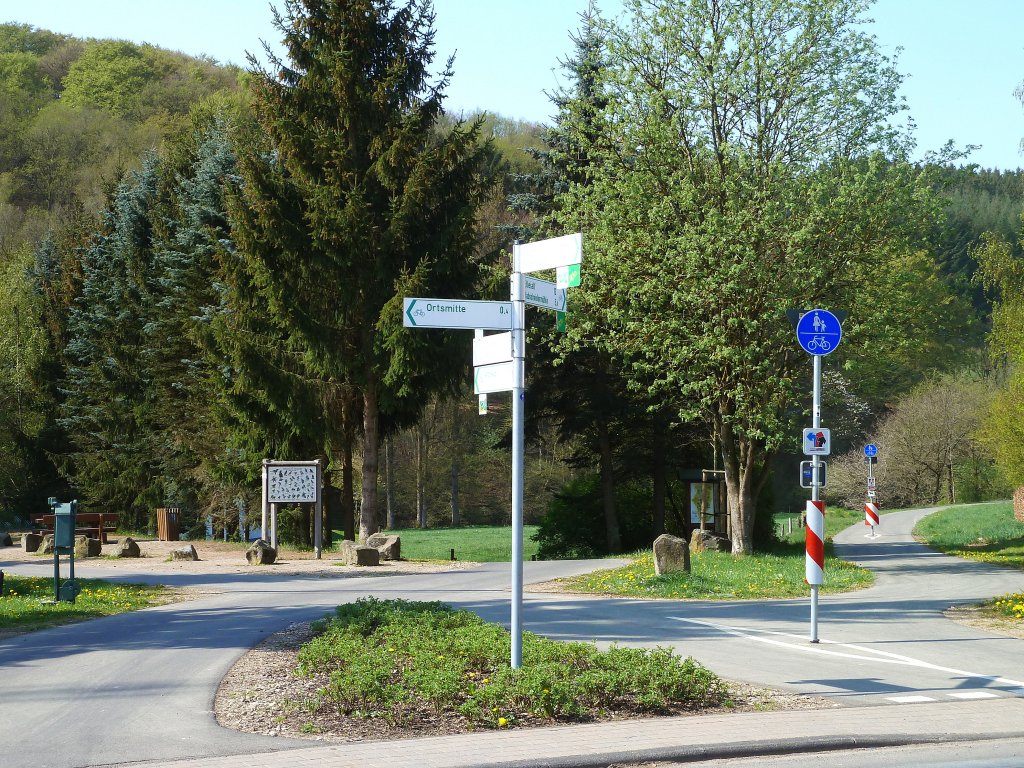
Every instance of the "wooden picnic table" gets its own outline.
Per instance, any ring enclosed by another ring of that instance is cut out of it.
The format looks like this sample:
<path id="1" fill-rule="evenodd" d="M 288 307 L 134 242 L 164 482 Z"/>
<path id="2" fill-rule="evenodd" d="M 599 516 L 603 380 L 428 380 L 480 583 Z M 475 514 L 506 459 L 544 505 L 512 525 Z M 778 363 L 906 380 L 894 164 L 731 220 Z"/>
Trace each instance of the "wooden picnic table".
<path id="1" fill-rule="evenodd" d="M 119 515 L 111 513 L 94 513 L 80 512 L 75 515 L 76 535 L 84 535 L 98 539 L 104 544 L 108 543 L 107 538 L 107 533 L 115 533 Z M 34 533 L 50 534 L 54 533 L 55 515 L 51 513 L 37 514 L 31 516 L 32 525 Z"/>

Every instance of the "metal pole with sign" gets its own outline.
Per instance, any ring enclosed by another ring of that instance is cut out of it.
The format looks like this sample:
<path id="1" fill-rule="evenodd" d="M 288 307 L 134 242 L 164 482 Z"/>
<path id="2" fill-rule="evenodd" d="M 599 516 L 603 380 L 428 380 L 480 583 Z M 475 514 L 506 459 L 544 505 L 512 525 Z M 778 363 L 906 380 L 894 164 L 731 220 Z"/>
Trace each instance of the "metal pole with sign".
<path id="1" fill-rule="evenodd" d="M 864 446 L 865 461 L 868 467 L 867 484 L 867 498 L 865 504 L 865 524 L 870 526 L 869 538 L 878 538 L 875 529 L 880 523 L 878 506 L 875 501 L 876 493 L 876 480 L 873 473 L 874 466 L 877 461 L 877 445 L 870 443 Z"/>
<path id="2" fill-rule="evenodd" d="M 812 426 L 810 430 L 804 430 L 803 449 L 812 459 L 812 498 L 806 508 L 806 541 L 805 578 L 811 589 L 811 615 L 810 642 L 818 643 L 818 590 L 824 579 L 824 522 L 825 506 L 820 497 L 821 479 L 819 472 L 820 457 L 830 455 L 830 433 L 821 427 L 821 357 L 835 351 L 841 341 L 842 331 L 839 319 L 831 312 L 817 308 L 804 313 L 796 323 L 796 333 L 799 344 L 813 359 Z"/>
<path id="3" fill-rule="evenodd" d="M 486 393 L 508 391 L 512 392 L 512 519 L 513 535 L 511 561 L 512 595 L 510 617 L 511 647 L 511 668 L 522 666 L 524 431 L 525 415 L 525 308 L 527 304 L 554 310 L 564 318 L 566 307 L 565 287 L 527 275 L 528 273 L 570 266 L 576 267 L 563 282 L 570 286 L 579 285 L 579 265 L 582 260 L 582 233 L 525 244 L 516 241 L 513 245 L 510 302 L 406 297 L 403 306 L 403 326 L 410 328 L 459 328 L 475 330 L 474 347 L 474 391 L 480 398 L 479 413 L 486 413 Z M 508 332 L 484 336 L 483 329 Z"/>

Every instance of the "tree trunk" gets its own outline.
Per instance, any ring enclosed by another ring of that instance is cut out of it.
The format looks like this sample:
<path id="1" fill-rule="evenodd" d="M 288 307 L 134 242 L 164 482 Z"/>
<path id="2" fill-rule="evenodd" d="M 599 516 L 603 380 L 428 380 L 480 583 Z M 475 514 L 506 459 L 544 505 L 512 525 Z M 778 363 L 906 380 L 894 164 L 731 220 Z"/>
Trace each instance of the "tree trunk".
<path id="1" fill-rule="evenodd" d="M 461 515 L 459 501 L 459 485 L 460 463 L 457 457 L 452 461 L 451 470 L 451 526 L 456 527 L 461 527 Z"/>
<path id="2" fill-rule="evenodd" d="M 346 428 L 344 438 L 344 444 L 342 450 L 342 478 L 341 501 L 341 524 L 344 530 L 345 539 L 356 541 L 355 510 L 353 452 L 354 437 L 353 430 Z"/>
<path id="3" fill-rule="evenodd" d="M 385 440 L 385 460 L 386 482 L 386 526 L 388 530 L 395 530 L 397 526 L 395 515 L 394 469 L 394 451 L 393 438 L 389 435 Z"/>
<path id="4" fill-rule="evenodd" d="M 739 437 L 728 423 L 721 423 L 719 432 L 720 436 L 729 512 L 732 554 L 751 554 L 753 550 L 753 533 L 755 509 L 754 481 L 758 455 L 757 446 L 747 439 Z"/>
<path id="5" fill-rule="evenodd" d="M 653 469 L 652 473 L 653 491 L 653 533 L 655 538 L 665 532 L 665 509 L 666 487 L 667 483 L 666 474 L 664 443 L 662 428 L 664 423 L 658 418 L 655 423 L 653 439 Z"/>
<path id="6" fill-rule="evenodd" d="M 363 395 L 363 427 L 362 494 L 360 508 L 359 543 L 365 543 L 368 537 L 376 532 L 378 465 L 379 442 L 378 437 L 378 420 L 377 383 L 375 377 L 372 373 L 368 378 Z"/>
<path id="7" fill-rule="evenodd" d="M 615 487 L 610 436 L 607 424 L 601 421 L 598 425 L 598 435 L 600 455 L 600 467 L 603 503 L 606 529 L 606 544 L 608 553 L 618 553 L 621 549 L 621 539 L 615 504 Z"/>
<path id="8" fill-rule="evenodd" d="M 416 428 L 416 456 L 417 460 L 416 477 L 416 493 L 417 527 L 423 529 L 427 528 L 426 491 L 427 456 L 428 451 L 424 421 L 426 417 L 425 413 Z"/>

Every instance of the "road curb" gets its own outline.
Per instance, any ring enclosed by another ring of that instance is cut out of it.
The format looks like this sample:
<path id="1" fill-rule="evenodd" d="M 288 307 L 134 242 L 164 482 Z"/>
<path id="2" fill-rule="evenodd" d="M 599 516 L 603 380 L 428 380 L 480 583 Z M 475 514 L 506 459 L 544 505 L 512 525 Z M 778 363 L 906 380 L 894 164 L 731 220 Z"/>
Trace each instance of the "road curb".
<path id="1" fill-rule="evenodd" d="M 768 741 L 747 741 L 702 745 L 690 745 L 642 750 L 628 750 L 581 756 L 546 759 L 531 759 L 460 764 L 460 768 L 606 768 L 619 764 L 654 762 L 697 762 L 709 760 L 775 756 L 784 755 L 935 744 L 980 742 L 1024 738 L 1024 731 L 1015 731 L 965 736 L 928 734 L 923 736 L 886 734 L 855 736 L 833 736 L 781 739 Z"/>

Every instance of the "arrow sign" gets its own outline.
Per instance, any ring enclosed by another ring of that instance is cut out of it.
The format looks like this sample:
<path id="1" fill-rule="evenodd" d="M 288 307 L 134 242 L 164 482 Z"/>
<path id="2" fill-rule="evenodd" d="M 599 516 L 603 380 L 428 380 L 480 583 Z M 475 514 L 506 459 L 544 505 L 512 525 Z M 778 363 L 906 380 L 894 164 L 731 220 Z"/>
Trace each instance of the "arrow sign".
<path id="1" fill-rule="evenodd" d="M 474 368 L 474 394 L 482 394 L 509 391 L 515 387 L 514 365 L 512 361 L 483 366 Z"/>
<path id="2" fill-rule="evenodd" d="M 477 367 L 512 361 L 512 349 L 511 331 L 492 335 L 475 337 L 473 343 L 473 365 Z"/>
<path id="3" fill-rule="evenodd" d="M 523 295 L 525 303 L 535 306 L 547 308 L 562 312 L 566 311 L 566 293 L 565 289 L 557 287 L 555 283 L 524 275 L 524 288 Z"/>
<path id="4" fill-rule="evenodd" d="M 516 244 L 513 249 L 513 254 L 515 266 L 513 271 L 524 272 L 533 272 L 565 266 L 582 263 L 582 233 L 577 233 L 526 244 Z"/>
<path id="5" fill-rule="evenodd" d="M 830 430 L 826 428 L 805 428 L 803 431 L 803 453 L 806 455 L 830 455 Z"/>
<path id="6" fill-rule="evenodd" d="M 452 299 L 424 298 L 405 298 L 403 309 L 403 326 L 411 327 L 465 329 L 510 330 L 512 326 L 512 303 L 500 301 L 475 301 Z"/>

